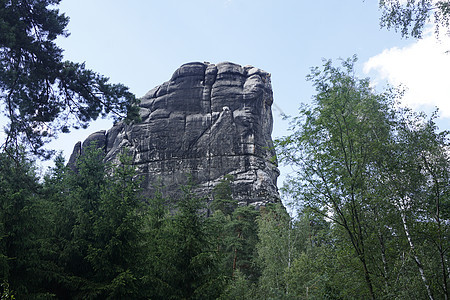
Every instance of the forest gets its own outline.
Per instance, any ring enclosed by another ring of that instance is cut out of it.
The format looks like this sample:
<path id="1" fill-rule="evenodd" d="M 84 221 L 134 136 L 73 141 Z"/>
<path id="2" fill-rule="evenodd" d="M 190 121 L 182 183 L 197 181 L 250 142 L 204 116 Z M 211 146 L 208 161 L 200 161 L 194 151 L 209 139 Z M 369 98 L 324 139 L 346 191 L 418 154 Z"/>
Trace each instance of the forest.
<path id="1" fill-rule="evenodd" d="M 103 299 L 358 299 L 444 299 L 448 294 L 448 258 L 450 217 L 448 132 L 439 132 L 433 118 L 396 105 L 402 91 L 389 90 L 381 94 L 374 94 L 368 80 L 352 76 L 355 57 L 341 62 L 342 66 L 335 66 L 329 60 L 321 68 L 313 68 L 309 78 L 317 91 L 312 106 L 303 106 L 298 117 L 292 119 L 292 134 L 276 141 L 279 160 L 296 168 L 283 191 L 299 208 L 292 219 L 280 203 L 257 209 L 239 205 L 233 200 L 231 189 L 232 176 L 225 177 L 215 188 L 210 203 L 192 193 L 194 183 L 179 187 L 183 196 L 179 199 L 165 199 L 162 192 L 149 199 L 141 197 L 139 181 L 130 157 L 123 152 L 119 166 L 102 163 L 100 150 L 93 146 L 78 159 L 76 170 L 67 167 L 62 156 L 55 157 L 55 166 L 40 178 L 31 158 L 23 149 L 2 151 L 0 162 L 1 219 L 0 262 L 4 299 L 18 298 Z"/>
<path id="2" fill-rule="evenodd" d="M 404 89 L 389 87 L 381 92 L 374 91 L 370 79 L 355 76 L 356 56 L 338 61 L 324 60 L 321 66 L 312 68 L 307 78 L 315 89 L 311 104 L 302 104 L 297 115 L 289 118 L 291 125 L 289 134 L 274 141 L 278 162 L 293 169 L 281 191 L 285 204 L 273 203 L 259 209 L 238 205 L 232 194 L 233 176 L 225 176 L 208 197 L 209 201 L 193 193 L 195 181 L 179 187 L 181 197 L 166 198 L 163 185 L 152 197 L 143 197 L 139 176 L 128 152 L 125 148 L 117 165 L 103 162 L 101 150 L 93 145 L 80 156 L 74 168 L 68 167 L 62 155 L 43 150 L 43 146 L 59 133 L 85 126 L 98 117 L 112 114 L 118 119 L 138 122 L 138 99 L 122 84 L 110 84 L 106 78 L 78 64 L 62 60 L 62 51 L 54 42 L 57 36 L 64 36 L 68 19 L 50 6 L 60 1 L 0 1 L 1 52 L 0 95 L 2 110 L 8 121 L 0 149 L 0 294 L 2 299 L 448 299 L 450 272 L 449 260 L 450 236 L 450 169 L 449 132 L 437 128 L 438 111 L 428 116 L 400 105 Z M 403 35 L 419 37 L 430 12 L 435 11 L 443 26 L 448 25 L 448 1 L 438 1 L 438 10 L 429 7 L 432 1 L 421 1 L 418 10 L 410 10 L 415 0 L 404 10 L 397 9 L 398 1 L 380 1 L 387 7 L 382 20 L 385 27 L 397 27 Z M 36 164 L 37 158 L 51 158 L 55 166 L 42 171 Z M 416 12 L 424 16 L 415 20 L 410 17 Z"/>

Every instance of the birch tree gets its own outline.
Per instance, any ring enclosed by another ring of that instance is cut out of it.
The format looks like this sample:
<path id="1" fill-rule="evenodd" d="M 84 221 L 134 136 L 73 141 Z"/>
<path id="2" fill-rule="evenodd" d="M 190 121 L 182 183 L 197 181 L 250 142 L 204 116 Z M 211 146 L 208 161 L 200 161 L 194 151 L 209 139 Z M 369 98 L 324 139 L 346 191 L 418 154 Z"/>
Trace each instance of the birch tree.
<path id="1" fill-rule="evenodd" d="M 389 103 L 390 99 L 388 95 L 377 95 L 372 92 L 367 79 L 359 79 L 354 76 L 354 65 L 356 57 L 342 61 L 343 69 L 333 66 L 331 61 L 325 61 L 322 69 L 314 68 L 308 78 L 316 88 L 317 93 L 314 97 L 312 106 L 304 106 L 300 112 L 300 116 L 293 120 L 293 134 L 278 141 L 279 156 L 283 162 L 293 165 L 297 171 L 295 176 L 290 179 L 288 189 L 299 197 L 299 200 L 318 211 L 343 228 L 362 269 L 367 290 L 362 293 L 375 300 L 376 294 L 373 283 L 373 272 L 370 268 L 370 257 L 367 245 L 369 224 L 368 207 L 375 205 L 368 186 L 369 170 L 372 163 L 389 133 Z"/>
<path id="2" fill-rule="evenodd" d="M 436 114 L 427 119 L 425 115 L 400 107 L 397 102 L 402 92 L 391 88 L 382 93 L 376 93 L 372 90 L 368 79 L 358 79 L 354 74 L 355 58 L 341 62 L 343 68 L 334 67 L 330 61 L 325 61 L 322 69 L 314 68 L 309 78 L 317 90 L 312 106 L 302 106 L 299 116 L 293 119 L 292 134 L 277 141 L 279 158 L 296 169 L 296 174 L 289 179 L 286 190 L 300 204 L 322 214 L 332 225 L 333 245 L 351 250 L 359 262 L 358 270 L 366 284 L 366 290 L 361 292 L 363 296 L 371 298 L 448 298 L 448 287 L 449 271 L 448 263 L 449 237 L 449 164 L 448 131 L 439 132 L 435 122 Z M 348 256 L 349 266 L 353 257 Z M 345 257 L 337 257 L 338 261 Z"/>

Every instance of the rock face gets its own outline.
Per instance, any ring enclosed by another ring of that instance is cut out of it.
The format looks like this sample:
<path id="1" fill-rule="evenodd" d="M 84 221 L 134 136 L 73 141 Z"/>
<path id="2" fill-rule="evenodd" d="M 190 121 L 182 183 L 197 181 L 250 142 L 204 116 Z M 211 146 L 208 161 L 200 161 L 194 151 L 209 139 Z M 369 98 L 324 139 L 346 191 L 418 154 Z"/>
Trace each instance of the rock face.
<path id="1" fill-rule="evenodd" d="M 164 192 L 169 195 L 177 193 L 180 185 L 186 183 L 189 175 L 198 185 L 196 192 L 204 196 L 209 196 L 212 189 L 228 173 L 234 177 L 232 189 L 234 198 L 242 204 L 248 204 L 258 206 L 279 201 L 276 183 L 279 172 L 274 161 L 275 154 L 271 137 L 273 123 L 271 109 L 273 97 L 269 73 L 250 66 L 242 66 L 228 62 L 215 65 L 207 63 L 188 63 L 176 70 L 171 79 L 149 91 L 141 100 L 140 109 L 142 122 L 127 125 L 122 123 L 115 124 L 110 130 L 97 132 L 88 137 L 83 143 L 77 143 L 68 164 L 73 164 L 85 146 L 94 141 L 105 150 L 105 160 L 114 162 L 122 149 L 127 147 L 134 157 L 134 162 L 143 178 L 143 187 L 146 194 L 150 196 L 158 185 L 164 187 Z"/>

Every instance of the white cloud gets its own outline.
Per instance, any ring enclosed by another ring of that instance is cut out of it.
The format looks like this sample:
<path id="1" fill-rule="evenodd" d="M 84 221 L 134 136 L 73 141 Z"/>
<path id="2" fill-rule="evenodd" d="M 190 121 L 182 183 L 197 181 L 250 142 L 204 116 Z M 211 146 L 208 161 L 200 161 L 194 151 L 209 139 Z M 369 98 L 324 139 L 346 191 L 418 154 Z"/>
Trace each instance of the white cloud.
<path id="1" fill-rule="evenodd" d="M 383 52 L 369 59 L 364 65 L 364 72 L 369 73 L 373 79 L 377 82 L 384 80 L 388 81 L 391 85 L 397 86 L 401 84 L 407 87 L 407 90 L 402 101 L 406 105 L 413 108 L 419 108 L 424 106 L 431 107 L 438 107 L 442 117 L 450 117 L 450 37 L 445 35 L 441 35 L 438 41 L 433 33 L 429 32 L 423 38 L 404 48 L 393 48 L 384 50 Z"/>

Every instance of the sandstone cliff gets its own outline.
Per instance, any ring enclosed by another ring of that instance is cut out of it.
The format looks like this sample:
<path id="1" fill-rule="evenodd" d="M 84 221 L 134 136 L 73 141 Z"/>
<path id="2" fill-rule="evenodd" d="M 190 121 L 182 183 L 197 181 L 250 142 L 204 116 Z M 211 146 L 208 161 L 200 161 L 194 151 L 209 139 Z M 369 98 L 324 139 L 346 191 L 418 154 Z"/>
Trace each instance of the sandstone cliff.
<path id="1" fill-rule="evenodd" d="M 242 66 L 228 62 L 215 65 L 207 63 L 188 63 L 176 70 L 171 79 L 149 91 L 141 100 L 141 123 L 128 125 L 121 123 L 114 125 L 110 130 L 97 132 L 88 137 L 83 143 L 77 143 L 68 164 L 73 164 L 86 145 L 94 141 L 105 150 L 105 161 L 114 161 L 122 148 L 127 147 L 134 157 L 134 162 L 143 178 L 143 186 L 146 194 L 151 195 L 158 184 L 162 185 L 166 194 L 176 193 L 180 184 L 185 184 L 189 173 L 198 185 L 197 192 L 201 195 L 209 195 L 213 187 L 227 174 L 234 175 L 233 195 L 240 203 L 258 206 L 266 203 L 280 201 L 276 183 L 279 172 L 274 162 L 275 153 L 273 149 L 271 135 L 273 123 L 271 109 L 273 97 L 269 73 L 250 66 Z"/>

